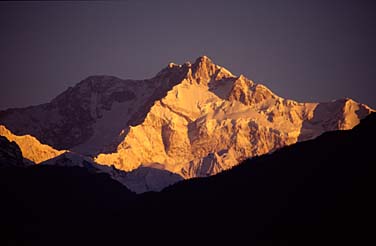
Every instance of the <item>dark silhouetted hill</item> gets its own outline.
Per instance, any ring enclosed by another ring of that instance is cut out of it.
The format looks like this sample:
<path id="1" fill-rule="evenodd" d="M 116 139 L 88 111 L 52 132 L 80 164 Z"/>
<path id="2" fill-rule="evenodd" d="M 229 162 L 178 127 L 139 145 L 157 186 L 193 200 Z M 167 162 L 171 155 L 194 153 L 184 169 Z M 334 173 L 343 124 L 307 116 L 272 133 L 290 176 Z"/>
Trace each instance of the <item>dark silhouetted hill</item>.
<path id="1" fill-rule="evenodd" d="M 64 239 L 64 235 L 71 239 L 85 235 L 88 225 L 100 225 L 104 215 L 110 215 L 111 211 L 118 210 L 130 200 L 134 199 L 136 195 L 106 174 L 90 173 L 86 168 L 77 167 L 36 166 L 26 168 L 3 168 L 0 172 L 0 193 L 1 201 L 0 212 L 1 220 L 0 224 L 2 233 L 11 244 L 18 245 L 26 242 L 26 245 L 33 243 L 37 245 L 41 243 L 55 244 Z"/>
<path id="2" fill-rule="evenodd" d="M 25 165 L 23 158 L 22 153 L 18 145 L 14 142 L 9 141 L 6 137 L 0 136 L 0 168 L 9 167 L 13 167 L 11 166 L 18 167 L 24 167 Z"/>
<path id="3" fill-rule="evenodd" d="M 107 245 L 128 244 L 133 245 L 134 241 L 142 245 L 148 242 L 155 244 L 189 244 L 200 245 L 204 244 L 259 245 L 321 245 L 325 244 L 338 245 L 349 243 L 356 245 L 374 245 L 372 222 L 375 205 L 373 197 L 375 184 L 375 175 L 374 166 L 376 162 L 374 143 L 376 136 L 376 114 L 371 114 L 352 130 L 328 132 L 314 140 L 303 142 L 278 150 L 271 154 L 247 160 L 240 165 L 212 177 L 193 179 L 180 182 L 159 193 L 147 193 L 136 196 L 105 175 L 93 174 L 81 168 L 35 167 L 1 170 L 0 176 L 2 201 L 1 216 L 1 229 L 16 244 L 25 241 L 29 244 L 39 245 L 44 244 L 78 244 L 93 245 L 103 243 Z"/>

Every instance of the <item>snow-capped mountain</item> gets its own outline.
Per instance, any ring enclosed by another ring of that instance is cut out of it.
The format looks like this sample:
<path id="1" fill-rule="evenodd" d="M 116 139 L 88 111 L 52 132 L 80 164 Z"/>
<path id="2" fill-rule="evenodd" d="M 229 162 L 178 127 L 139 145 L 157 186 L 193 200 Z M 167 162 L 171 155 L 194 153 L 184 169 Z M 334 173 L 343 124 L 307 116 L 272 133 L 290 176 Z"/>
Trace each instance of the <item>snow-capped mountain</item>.
<path id="1" fill-rule="evenodd" d="M 167 92 L 166 96 L 154 102 L 143 122 L 130 128 L 127 134 L 114 153 L 100 154 L 95 158 L 96 162 L 104 164 L 113 164 L 118 168 L 124 170 L 133 170 L 139 166 L 157 162 L 165 169 L 181 175 L 186 178 L 211 175 L 234 166 L 246 158 L 267 153 L 284 146 L 292 144 L 300 140 L 312 139 L 326 131 L 341 129 L 349 129 L 358 124 L 359 120 L 370 113 L 371 109 L 365 105 L 357 103 L 350 99 L 342 99 L 327 103 L 299 103 L 295 101 L 282 98 L 276 95 L 263 85 L 257 84 L 243 76 L 235 76 L 225 69 L 215 64 L 208 58 L 204 56 L 197 59 L 194 64 L 170 65 L 170 69 L 181 69 L 185 74 L 182 80 Z"/>
<path id="2" fill-rule="evenodd" d="M 263 85 L 255 83 L 242 75 L 236 76 L 224 68 L 215 64 L 207 57 L 199 57 L 193 64 L 188 62 L 182 65 L 171 63 L 153 78 L 144 80 L 124 80 L 109 76 L 91 76 L 59 95 L 49 103 L 20 109 L 9 109 L 0 113 L 0 123 L 16 135 L 30 135 L 57 150 L 69 150 L 84 155 L 92 157 L 97 164 L 110 166 L 114 165 L 117 169 L 134 173 L 133 183 L 128 183 L 129 188 L 140 187 L 145 190 L 166 185 L 161 175 L 152 179 L 155 185 L 136 184 L 138 179 L 155 176 L 155 170 L 162 170 L 176 181 L 181 177 L 188 178 L 212 175 L 232 167 L 247 158 L 268 153 L 287 145 L 314 138 L 327 131 L 352 129 L 362 119 L 373 111 L 367 106 L 346 98 L 324 103 L 302 103 L 279 97 Z M 19 144 L 23 152 L 25 147 Z"/>
<path id="3" fill-rule="evenodd" d="M 31 134 L 42 142 L 51 146 L 56 149 L 64 149 L 75 150 L 83 154 L 92 155 L 114 149 L 127 133 L 130 125 L 136 125 L 141 123 L 155 101 L 160 99 L 177 83 L 181 81 L 184 71 L 176 68 L 162 70 L 158 75 L 151 79 L 143 80 L 124 80 L 109 76 L 91 76 L 85 79 L 72 88 L 69 88 L 55 98 L 49 103 L 25 108 L 11 109 L 0 112 L 0 124 L 4 125 L 13 133 L 19 135 Z"/>

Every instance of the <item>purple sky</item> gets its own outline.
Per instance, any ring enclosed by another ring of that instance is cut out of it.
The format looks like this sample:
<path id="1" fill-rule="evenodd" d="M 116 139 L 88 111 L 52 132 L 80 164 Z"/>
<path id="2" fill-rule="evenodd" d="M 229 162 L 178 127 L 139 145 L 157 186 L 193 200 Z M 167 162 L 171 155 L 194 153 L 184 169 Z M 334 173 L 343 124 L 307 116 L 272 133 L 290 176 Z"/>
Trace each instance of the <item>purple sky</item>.
<path id="1" fill-rule="evenodd" d="M 300 0 L 292 1 L 193 1 L 161 1 L 131 0 L 119 2 L 36 2 L 32 3 L 0 2 L 0 109 L 32 105 L 47 102 L 70 86 L 90 75 L 101 74 L 113 75 L 122 78 L 142 79 L 152 77 L 170 62 L 183 63 L 188 60 L 192 61 L 204 54 L 210 57 L 214 62 L 227 68 L 235 74 L 243 74 L 253 80 L 264 84 L 281 96 L 301 101 L 326 101 L 347 96 L 376 108 L 376 30 L 376 5 L 371 1 L 304 1 Z"/>

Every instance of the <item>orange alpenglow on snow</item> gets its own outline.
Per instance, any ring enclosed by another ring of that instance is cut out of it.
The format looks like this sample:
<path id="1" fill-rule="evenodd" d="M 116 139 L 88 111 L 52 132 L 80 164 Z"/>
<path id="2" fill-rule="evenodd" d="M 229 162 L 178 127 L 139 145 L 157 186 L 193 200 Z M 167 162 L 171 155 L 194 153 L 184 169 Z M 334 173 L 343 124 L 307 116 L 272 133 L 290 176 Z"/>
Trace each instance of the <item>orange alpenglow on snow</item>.
<path id="1" fill-rule="evenodd" d="M 130 127 L 128 132 L 114 153 L 100 154 L 95 158 L 96 162 L 104 164 L 114 164 L 118 168 L 124 170 L 132 170 L 142 165 L 147 165 L 151 163 L 160 163 L 163 168 L 187 178 L 212 175 L 236 165 L 246 158 L 267 153 L 279 148 L 299 141 L 313 138 L 328 130 L 341 130 L 350 129 L 359 123 L 359 119 L 369 114 L 372 110 L 365 105 L 357 103 L 350 99 L 342 99 L 327 103 L 302 103 L 282 98 L 276 95 L 263 85 L 255 83 L 242 75 L 235 76 L 223 67 L 215 65 L 208 57 L 204 56 L 197 59 L 193 65 L 188 64 L 173 66 L 169 65 L 167 70 L 161 71 L 167 75 L 172 74 L 176 71 L 184 75 L 160 100 L 156 100 L 142 123 Z"/>
<path id="2" fill-rule="evenodd" d="M 157 187 L 159 191 L 164 186 L 177 181 L 179 177 L 188 178 L 212 175 L 237 165 L 244 159 L 269 153 L 281 147 L 314 138 L 327 131 L 351 129 L 374 110 L 365 105 L 346 98 L 323 103 L 303 103 L 279 97 L 263 85 L 256 83 L 242 75 L 236 76 L 226 69 L 213 63 L 207 56 L 201 56 L 193 63 L 188 62 L 182 65 L 170 63 L 153 78 L 144 80 L 124 80 L 111 76 L 90 76 L 58 96 L 49 103 L 22 109 L 10 109 L 0 115 L 0 124 L 4 125 L 14 134 L 28 136 L 15 136 L 3 129 L 0 135 L 7 135 L 19 144 L 25 157 L 37 163 L 54 157 L 64 152 L 55 149 L 65 149 L 83 156 L 91 157 L 99 165 L 112 166 L 124 171 L 134 171 L 130 176 L 123 175 L 121 181 L 139 191 L 143 191 Z M 170 183 L 165 180 L 172 176 Z M 81 158 L 75 158 L 75 162 Z"/>
<path id="3" fill-rule="evenodd" d="M 4 125 L 0 125 L 0 136 L 6 137 L 10 141 L 15 141 L 20 148 L 22 152 L 23 157 L 37 164 L 60 155 L 67 151 L 64 150 L 59 151 L 47 145 L 41 143 L 34 137 L 30 135 L 25 135 L 19 136 L 15 135 L 8 130 Z"/>

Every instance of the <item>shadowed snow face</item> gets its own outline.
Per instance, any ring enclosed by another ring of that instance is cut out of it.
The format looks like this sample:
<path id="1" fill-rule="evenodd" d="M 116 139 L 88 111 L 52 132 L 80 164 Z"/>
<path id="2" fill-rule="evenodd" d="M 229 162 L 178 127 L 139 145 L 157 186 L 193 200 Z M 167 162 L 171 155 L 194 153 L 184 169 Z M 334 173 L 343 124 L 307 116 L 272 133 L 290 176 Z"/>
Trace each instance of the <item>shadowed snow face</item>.
<path id="1" fill-rule="evenodd" d="M 224 68 L 215 64 L 207 57 L 203 56 L 198 58 L 194 63 L 186 63 L 182 65 L 170 64 L 151 79 L 143 80 L 124 80 L 109 76 L 91 76 L 61 94 L 49 103 L 21 109 L 10 109 L 0 113 L 0 123 L 11 131 L 2 131 L 12 137 L 20 146 L 25 156 L 39 157 L 33 161 L 40 162 L 52 158 L 64 152 L 56 149 L 64 149 L 92 157 L 97 164 L 110 166 L 114 165 L 117 169 L 129 172 L 125 175 L 115 174 L 109 168 L 112 177 L 137 191 L 158 190 L 180 179 L 212 175 L 235 166 L 244 159 L 268 153 L 284 146 L 316 137 L 326 131 L 350 129 L 373 110 L 350 99 L 341 99 L 325 103 L 302 103 L 279 97 L 263 85 L 255 83 L 242 75 L 236 76 Z"/>

